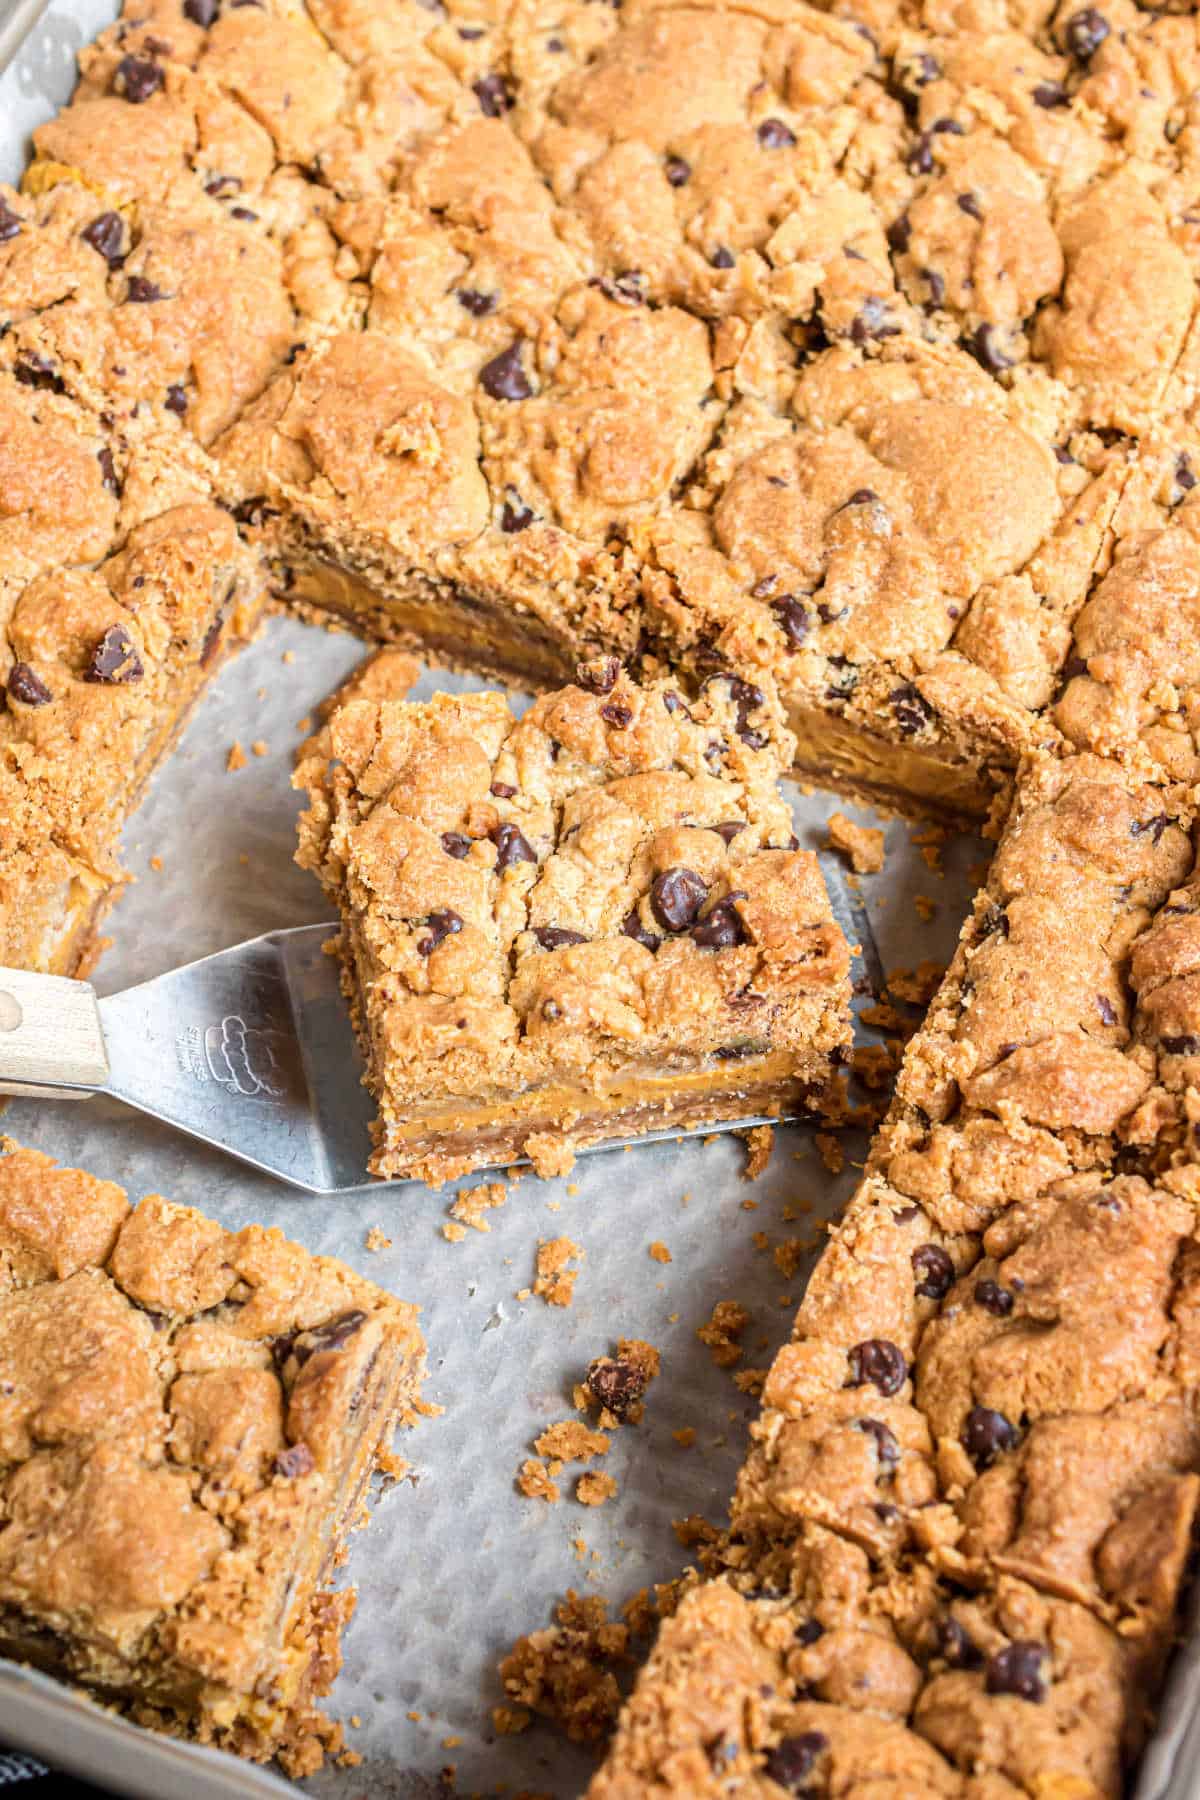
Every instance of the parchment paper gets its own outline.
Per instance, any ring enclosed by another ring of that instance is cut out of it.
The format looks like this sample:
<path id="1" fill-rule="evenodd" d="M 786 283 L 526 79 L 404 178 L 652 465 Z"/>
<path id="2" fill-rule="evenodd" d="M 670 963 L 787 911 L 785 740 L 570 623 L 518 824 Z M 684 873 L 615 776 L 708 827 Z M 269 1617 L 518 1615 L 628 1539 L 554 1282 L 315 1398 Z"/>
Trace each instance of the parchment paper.
<path id="1" fill-rule="evenodd" d="M 742 1180 L 745 1146 L 728 1135 L 587 1155 L 565 1181 L 520 1180 L 484 1233 L 450 1244 L 440 1231 L 455 1191 L 391 1185 L 335 1202 L 307 1200 L 102 1098 L 86 1102 L 14 1102 L 2 1123 L 16 1137 L 124 1184 L 134 1197 L 158 1190 L 237 1226 L 251 1219 L 278 1226 L 314 1251 L 339 1255 L 368 1277 L 421 1304 L 432 1369 L 426 1395 L 447 1410 L 399 1442 L 414 1468 L 353 1541 L 344 1579 L 359 1586 L 359 1608 L 345 1638 L 346 1663 L 331 1702 L 363 1764 L 355 1770 L 329 1768 L 306 1786 L 328 1800 L 444 1794 L 442 1771 L 453 1765 L 459 1793 L 575 1795 L 594 1764 L 547 1726 L 497 1739 L 489 1715 L 504 1699 L 495 1665 L 518 1634 L 544 1626 L 567 1589 L 603 1594 L 615 1610 L 641 1586 L 674 1576 L 687 1562 L 671 1522 L 694 1512 L 722 1521 L 758 1402 L 743 1395 L 694 1335 L 718 1299 L 736 1297 L 752 1312 L 742 1367 L 765 1367 L 786 1335 L 808 1271 L 785 1281 L 770 1251 L 834 1213 L 851 1189 L 865 1143 L 846 1137 L 847 1170 L 833 1179 L 803 1128 L 780 1129 L 770 1169 L 752 1186 Z M 266 930 L 330 916 L 316 883 L 292 864 L 297 797 L 288 786 L 299 723 L 364 654 L 354 638 L 274 618 L 255 644 L 220 673 L 126 834 L 126 861 L 137 877 L 108 924 L 113 940 L 94 977 L 105 993 Z M 564 1500 L 555 1507 L 517 1494 L 513 1479 L 541 1429 L 571 1415 L 571 1386 L 619 1336 L 645 1337 L 661 1349 L 664 1364 L 640 1426 L 622 1428 L 599 1467 L 617 1477 L 619 1494 L 599 1510 L 571 1498 L 579 1464 L 563 1472 Z M 885 873 L 861 882 L 882 967 L 948 960 L 986 848 L 965 836 L 946 847 L 944 876 L 930 869 L 907 824 L 890 822 Z M 73 54 L 113 9 L 93 3 L 51 7 L 0 84 L 0 174 L 18 175 L 26 132 L 71 91 Z M 0 1681 L 0 1738 L 37 1749 L 128 1792 L 164 1791 L 144 1735 L 89 1721 L 57 1735 L 11 1677 Z M 514 1297 L 532 1284 L 538 1239 L 567 1235 L 585 1250 L 571 1309 Z M 820 847 L 835 798 L 792 791 L 801 842 Z M 269 746 L 235 774 L 224 767 L 233 740 Z M 230 1792 L 266 1789 L 224 1757 Z M 1181 1705 L 1171 1744 L 1162 1744 L 1156 1766 L 1164 1770 L 1193 1707 Z M 428 671 L 418 691 L 482 684 Z M 370 1253 L 364 1238 L 377 1225 L 393 1243 Z M 936 903 L 932 921 L 917 917 L 918 893 Z M 842 864 L 826 857 L 830 878 L 846 892 Z M 671 1434 L 690 1426 L 696 1445 L 681 1449 Z M 667 1244 L 669 1265 L 649 1257 L 653 1241 Z M 1200 1672 L 1189 1664 L 1188 1702 Z"/>

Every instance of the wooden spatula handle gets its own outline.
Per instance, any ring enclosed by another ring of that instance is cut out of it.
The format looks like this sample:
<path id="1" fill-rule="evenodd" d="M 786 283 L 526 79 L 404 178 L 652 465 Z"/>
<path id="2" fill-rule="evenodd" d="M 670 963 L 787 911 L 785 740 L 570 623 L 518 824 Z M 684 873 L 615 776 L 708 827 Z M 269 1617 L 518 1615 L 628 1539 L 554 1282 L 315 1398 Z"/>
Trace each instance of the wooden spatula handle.
<path id="1" fill-rule="evenodd" d="M 52 1098 L 82 1097 L 108 1084 L 109 1068 L 95 992 L 88 982 L 0 967 L 0 1094 Z"/>

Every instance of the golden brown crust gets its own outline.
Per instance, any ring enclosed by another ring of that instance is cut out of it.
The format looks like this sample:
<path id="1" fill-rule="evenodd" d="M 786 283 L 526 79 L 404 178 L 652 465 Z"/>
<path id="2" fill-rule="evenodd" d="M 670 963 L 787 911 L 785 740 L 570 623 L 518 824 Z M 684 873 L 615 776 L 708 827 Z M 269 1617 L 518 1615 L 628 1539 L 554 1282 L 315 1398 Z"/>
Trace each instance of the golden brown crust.
<path id="1" fill-rule="evenodd" d="M 6 1654 L 28 1658 L 116 1700 L 158 1711 L 162 1723 L 258 1756 L 308 1756 L 323 1729 L 311 1703 L 328 1686 L 339 1660 L 318 1602 L 375 1460 L 387 1452 L 393 1426 L 414 1416 L 425 1354 L 414 1311 L 335 1262 L 253 1225 L 233 1234 L 196 1212 L 151 1195 L 131 1212 L 122 1190 L 4 1140 L 0 1153 L 0 1334 L 6 1378 L 0 1406 L 0 1635 Z"/>
<path id="2" fill-rule="evenodd" d="M 690 704 L 669 682 L 640 688 L 610 658 L 580 667 L 580 684 L 541 698 L 517 721 L 500 693 L 440 697 L 425 704 L 350 699 L 312 742 L 295 778 L 313 802 L 301 822 L 300 862 L 315 869 L 342 910 L 347 983 L 381 1115 L 376 1171 L 443 1173 L 524 1150 L 546 1163 L 554 1140 L 597 1129 L 597 1110 L 626 1121 L 631 1100 L 704 1088 L 719 1110 L 766 1067 L 782 1096 L 826 1083 L 833 1053 L 848 1040 L 848 949 L 832 918 L 814 857 L 793 845 L 790 815 L 775 786 L 789 748 L 775 708 L 762 690 L 718 677 Z M 488 1115 L 472 1152 L 472 1116 Z M 512 1120 L 507 1139 L 496 1132 L 507 1111 Z"/>

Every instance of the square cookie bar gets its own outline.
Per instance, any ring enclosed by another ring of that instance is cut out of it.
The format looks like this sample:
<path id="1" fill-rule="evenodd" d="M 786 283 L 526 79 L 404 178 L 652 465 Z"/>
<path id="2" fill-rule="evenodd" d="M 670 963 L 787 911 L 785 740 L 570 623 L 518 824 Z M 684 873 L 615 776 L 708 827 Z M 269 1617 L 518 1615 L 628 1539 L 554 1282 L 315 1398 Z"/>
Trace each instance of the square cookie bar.
<path id="1" fill-rule="evenodd" d="M 577 684 L 540 698 L 518 721 L 500 692 L 439 696 L 427 703 L 351 699 L 311 744 L 295 778 L 312 802 L 301 822 L 300 863 L 315 870 L 341 911 L 345 984 L 379 1110 L 373 1172 L 439 1181 L 524 1155 L 544 1174 L 568 1168 L 575 1147 L 653 1129 L 818 1106 L 849 1034 L 849 948 L 832 915 L 815 856 L 798 848 L 776 780 L 792 749 L 774 702 L 757 686 L 718 677 L 689 702 L 670 682 L 638 687 L 612 657 L 579 666 Z"/>
<path id="2" fill-rule="evenodd" d="M 133 1210 L 120 1187 L 0 1140 L 0 1653 L 70 1679 L 147 1724 L 265 1760 L 276 1754 L 290 1774 L 310 1773 L 342 1737 L 315 1707 L 339 1668 L 339 1630 L 354 1608 L 354 1594 L 328 1589 L 347 1532 L 356 1523 L 372 1471 L 386 1462 L 392 1429 L 416 1415 L 425 1352 L 414 1311 L 345 1267 L 253 1224 L 233 1233 L 191 1209 L 151 1195 Z"/>

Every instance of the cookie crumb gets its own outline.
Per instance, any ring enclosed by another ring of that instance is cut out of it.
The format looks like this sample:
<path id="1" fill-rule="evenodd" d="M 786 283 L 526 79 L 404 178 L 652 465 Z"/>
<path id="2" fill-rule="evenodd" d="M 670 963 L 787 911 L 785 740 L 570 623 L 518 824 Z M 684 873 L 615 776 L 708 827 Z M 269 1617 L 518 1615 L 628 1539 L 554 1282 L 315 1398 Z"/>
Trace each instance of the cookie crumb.
<path id="1" fill-rule="evenodd" d="M 251 749 L 255 757 L 265 757 L 269 752 L 269 745 L 266 739 L 260 739 L 252 740 Z"/>
<path id="2" fill-rule="evenodd" d="M 917 1006 L 927 1005 L 945 974 L 945 966 L 931 960 L 920 962 L 915 971 L 905 967 L 889 972 L 887 976 L 886 991 L 889 998 Z"/>
<path id="3" fill-rule="evenodd" d="M 865 1045 L 857 1047 L 851 1054 L 850 1065 L 858 1078 L 870 1090 L 880 1090 L 890 1086 L 901 1059 L 902 1046 L 897 1041 L 894 1046 L 877 1045 Z"/>
<path id="4" fill-rule="evenodd" d="M 658 1263 L 664 1265 L 671 1263 L 672 1257 L 668 1248 L 662 1241 L 656 1240 L 649 1245 L 649 1256 Z"/>
<path id="5" fill-rule="evenodd" d="M 756 1181 L 768 1166 L 774 1145 L 774 1127 L 766 1123 L 736 1135 L 741 1136 L 747 1147 L 747 1160 L 742 1172 L 743 1180 Z"/>
<path id="6" fill-rule="evenodd" d="M 573 1743 L 598 1745 L 610 1734 L 623 1698 L 614 1670 L 628 1663 L 629 1626 L 609 1620 L 605 1601 L 599 1596 L 582 1596 L 572 1589 L 555 1610 L 556 1625 L 520 1637 L 498 1667 L 507 1698 L 516 1708 L 544 1715 L 558 1725 Z"/>
<path id="7" fill-rule="evenodd" d="M 716 1302 L 708 1323 L 697 1329 L 696 1335 L 710 1350 L 714 1363 L 719 1367 L 731 1367 L 739 1361 L 744 1353 L 740 1340 L 750 1320 L 750 1313 L 736 1300 L 727 1299 Z"/>
<path id="8" fill-rule="evenodd" d="M 491 1228 L 484 1214 L 505 1205 L 508 1195 L 504 1183 L 493 1182 L 468 1190 L 461 1190 L 448 1209 L 449 1218 L 480 1232 L 489 1232 Z"/>
<path id="9" fill-rule="evenodd" d="M 378 1252 L 392 1247 L 392 1241 L 379 1225 L 373 1225 L 366 1233 L 365 1244 L 368 1252 Z"/>
<path id="10" fill-rule="evenodd" d="M 161 872 L 164 866 L 163 859 L 160 854 L 153 854 L 149 860 L 149 867 L 155 872 Z"/>
<path id="11" fill-rule="evenodd" d="M 493 1708 L 491 1716 L 493 1727 L 499 1735 L 517 1735 L 527 1730 L 531 1723 L 532 1715 L 526 1708 L 498 1706 Z"/>
<path id="12" fill-rule="evenodd" d="M 590 1471 L 581 1475 L 576 1483 L 575 1496 L 580 1503 L 590 1507 L 597 1507 L 604 1504 L 618 1492 L 618 1485 L 614 1477 L 606 1472 Z"/>
<path id="13" fill-rule="evenodd" d="M 226 761 L 226 772 L 236 772 L 246 766 L 248 759 L 240 741 L 235 740 L 228 753 Z"/>
<path id="14" fill-rule="evenodd" d="M 607 1454 L 611 1440 L 605 1433 L 593 1430 L 578 1420 L 566 1420 L 546 1428 L 535 1440 L 535 1449 L 541 1457 L 556 1459 L 562 1462 L 585 1461 Z"/>
<path id="15" fill-rule="evenodd" d="M 935 917 L 938 911 L 938 903 L 929 896 L 918 892 L 914 897 L 914 909 L 920 919 L 925 923 L 930 923 Z"/>
<path id="16" fill-rule="evenodd" d="M 441 1229 L 443 1237 L 448 1241 L 454 1243 L 463 1241 L 467 1236 L 467 1228 L 459 1223 L 451 1221 L 442 1224 Z M 529 1290 L 524 1290 L 516 1297 L 520 1298 L 528 1297 Z"/>
<path id="17" fill-rule="evenodd" d="M 548 1305 L 564 1308 L 571 1306 L 578 1270 L 566 1267 L 569 1262 L 581 1260 L 584 1253 L 581 1247 L 566 1237 L 540 1241 L 536 1257 L 536 1274 L 532 1292 L 543 1298 Z"/>
<path id="18" fill-rule="evenodd" d="M 609 1430 L 625 1422 L 638 1423 L 644 1415 L 643 1395 L 661 1370 L 661 1357 L 656 1348 L 644 1340 L 620 1338 L 616 1357 L 604 1356 L 594 1359 L 588 1368 L 586 1382 L 579 1392 L 584 1408 L 594 1405 L 600 1409 L 600 1424 Z"/>
<path id="19" fill-rule="evenodd" d="M 841 1140 L 831 1133 L 816 1133 L 815 1142 L 827 1170 L 834 1175 L 840 1174 L 845 1165 L 845 1155 Z"/>
<path id="20" fill-rule="evenodd" d="M 687 1427 L 672 1431 L 672 1437 L 681 1448 L 688 1449 L 694 1446 L 697 1437 L 696 1428 Z"/>
<path id="21" fill-rule="evenodd" d="M 773 1260 L 776 1267 L 786 1280 L 793 1280 L 814 1247 L 798 1237 L 788 1239 L 777 1245 L 773 1253 Z"/>
<path id="22" fill-rule="evenodd" d="M 839 810 L 828 821 L 828 844 L 831 849 L 847 855 L 856 874 L 875 874 L 883 870 L 885 858 L 885 840 L 883 830 L 859 825 Z"/>
<path id="23" fill-rule="evenodd" d="M 557 1485 L 551 1478 L 547 1465 L 539 1460 L 530 1458 L 523 1463 L 517 1478 L 518 1489 L 525 1497 L 544 1500 L 552 1505 L 560 1500 L 560 1491 Z"/>

